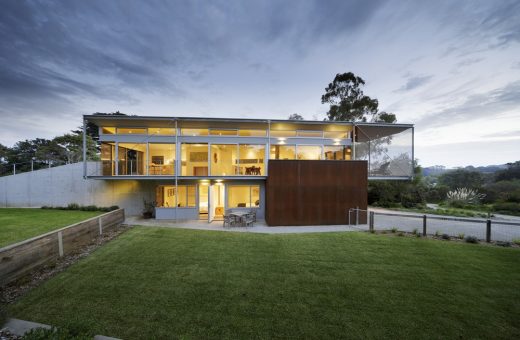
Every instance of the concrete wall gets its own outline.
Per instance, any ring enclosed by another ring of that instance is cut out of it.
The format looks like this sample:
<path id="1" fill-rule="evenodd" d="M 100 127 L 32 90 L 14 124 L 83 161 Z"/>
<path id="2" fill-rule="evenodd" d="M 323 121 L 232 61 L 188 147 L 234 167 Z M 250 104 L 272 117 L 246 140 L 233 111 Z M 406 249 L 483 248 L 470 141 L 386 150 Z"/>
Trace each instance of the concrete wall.
<path id="1" fill-rule="evenodd" d="M 76 203 L 82 205 L 110 206 L 115 205 L 125 209 L 127 215 L 136 215 L 141 214 L 143 207 L 143 198 L 148 201 L 155 200 L 155 181 L 141 180 L 99 180 L 83 178 L 83 163 L 76 163 L 67 165 L 9 176 L 0 177 L 0 207 L 39 207 L 44 205 L 55 206 L 65 206 L 70 203 Z M 88 162 L 87 173 L 93 173 L 96 168 L 96 162 Z"/>

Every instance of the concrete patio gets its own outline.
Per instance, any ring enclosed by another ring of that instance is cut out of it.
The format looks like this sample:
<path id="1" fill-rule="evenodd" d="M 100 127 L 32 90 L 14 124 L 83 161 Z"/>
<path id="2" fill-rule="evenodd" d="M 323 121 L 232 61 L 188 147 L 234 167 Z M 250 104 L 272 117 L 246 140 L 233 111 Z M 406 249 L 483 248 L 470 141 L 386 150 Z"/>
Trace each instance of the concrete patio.
<path id="1" fill-rule="evenodd" d="M 192 229 L 207 230 L 222 231 L 239 232 L 262 233 L 272 234 L 289 233 L 304 233 L 327 232 L 338 232 L 351 231 L 368 230 L 368 225 L 349 226 L 347 225 L 325 225 L 303 226 L 281 226 L 271 227 L 267 226 L 264 220 L 259 220 L 251 227 L 223 227 L 223 221 L 214 221 L 210 223 L 204 220 L 187 220 L 183 221 L 165 220 L 145 219 L 139 216 L 128 216 L 124 222 L 131 226 L 139 226 L 162 227 L 171 228 Z"/>

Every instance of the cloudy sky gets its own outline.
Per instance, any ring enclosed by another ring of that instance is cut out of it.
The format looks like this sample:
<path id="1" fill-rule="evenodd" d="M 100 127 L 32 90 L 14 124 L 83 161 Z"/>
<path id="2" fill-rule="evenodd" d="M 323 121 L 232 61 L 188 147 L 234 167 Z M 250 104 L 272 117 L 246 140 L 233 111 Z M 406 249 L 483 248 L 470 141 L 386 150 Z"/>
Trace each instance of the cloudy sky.
<path id="1" fill-rule="evenodd" d="M 319 102 L 324 89 L 337 73 L 352 71 L 366 80 L 365 94 L 378 99 L 382 110 L 396 113 L 399 122 L 416 124 L 416 155 L 424 166 L 439 164 L 453 166 L 498 164 L 520 160 L 520 1 L 345 1 L 288 1 L 134 1 L 94 0 L 40 1 L 2 0 L 0 11 L 0 143 L 11 146 L 18 140 L 38 137 L 51 138 L 80 125 L 82 114 L 120 111 L 128 114 L 259 118 L 285 118 L 292 113 L 298 113 L 310 120 L 324 118 L 327 107 Z"/>

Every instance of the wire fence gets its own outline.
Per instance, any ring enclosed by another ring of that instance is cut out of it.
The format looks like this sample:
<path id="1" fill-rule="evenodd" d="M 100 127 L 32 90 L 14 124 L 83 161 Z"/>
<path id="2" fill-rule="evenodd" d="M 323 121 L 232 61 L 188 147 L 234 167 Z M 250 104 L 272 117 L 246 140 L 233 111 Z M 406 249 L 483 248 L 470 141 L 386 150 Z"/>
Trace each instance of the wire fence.
<path id="1" fill-rule="evenodd" d="M 407 214 L 380 212 L 370 211 L 358 209 L 349 209 L 349 224 L 356 225 L 361 229 L 372 230 L 390 230 L 417 233 L 424 235 L 448 235 L 449 237 L 460 238 L 473 237 L 487 242 L 496 241 L 510 242 L 516 240 L 520 240 L 520 222 L 491 219 L 481 219 L 438 216 L 415 214 Z M 362 225 L 362 218 L 355 218 L 363 213 L 368 214 L 368 218 L 367 225 Z"/>
<path id="2" fill-rule="evenodd" d="M 73 163 L 65 161 L 60 160 L 44 161 L 34 160 L 34 161 L 0 164 L 0 177 L 5 176 L 13 175 L 44 169 L 60 166 Z"/>

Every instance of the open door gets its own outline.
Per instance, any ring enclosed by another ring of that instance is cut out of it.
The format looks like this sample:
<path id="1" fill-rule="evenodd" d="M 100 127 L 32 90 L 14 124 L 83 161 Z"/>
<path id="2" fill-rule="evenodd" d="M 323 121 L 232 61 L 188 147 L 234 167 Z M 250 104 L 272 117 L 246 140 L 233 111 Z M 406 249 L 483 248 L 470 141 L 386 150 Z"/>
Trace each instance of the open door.
<path id="1" fill-rule="evenodd" d="M 214 220 L 223 220 L 224 211 L 225 193 L 225 186 L 221 183 L 217 183 L 210 186 L 209 195 L 209 222 L 212 222 Z"/>
<path id="2" fill-rule="evenodd" d="M 215 208 L 214 210 L 216 194 L 215 190 L 214 185 L 211 186 L 209 186 L 209 198 L 208 217 L 208 222 L 212 222 L 215 218 Z"/>

